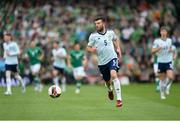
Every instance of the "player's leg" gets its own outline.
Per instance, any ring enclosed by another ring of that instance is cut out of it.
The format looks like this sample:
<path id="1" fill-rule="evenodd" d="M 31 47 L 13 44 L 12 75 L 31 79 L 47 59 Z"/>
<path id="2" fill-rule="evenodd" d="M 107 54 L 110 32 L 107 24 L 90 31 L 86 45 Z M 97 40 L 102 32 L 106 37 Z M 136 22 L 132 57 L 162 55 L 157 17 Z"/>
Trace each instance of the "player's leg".
<path id="1" fill-rule="evenodd" d="M 113 80 L 114 87 L 116 94 L 117 102 L 116 106 L 119 107 L 123 106 L 122 105 L 122 101 L 121 88 L 120 79 L 119 81 L 117 73 L 119 68 L 118 64 L 118 60 L 116 59 L 114 59 L 110 61 L 109 66 L 111 78 L 112 82 Z"/>
<path id="2" fill-rule="evenodd" d="M 117 107 L 121 107 L 122 105 L 122 100 L 121 89 L 120 80 L 118 79 L 117 72 L 116 70 L 111 70 L 110 74 L 111 72 L 111 77 L 113 81 L 115 91 L 117 100 L 117 104 L 116 105 Z"/>
<path id="3" fill-rule="evenodd" d="M 166 77 L 167 79 L 166 74 L 167 66 L 166 68 L 167 64 L 168 63 L 158 63 L 158 74 L 160 81 L 160 98 L 162 99 L 166 99 L 165 93 L 166 87 Z"/>
<path id="4" fill-rule="evenodd" d="M 166 87 L 166 74 L 164 73 L 159 73 L 160 85 L 160 98 L 162 99 L 166 99 L 165 93 Z"/>
<path id="5" fill-rule="evenodd" d="M 107 81 L 105 82 L 106 86 L 107 87 L 109 92 L 112 92 L 113 91 L 112 82 L 110 79 L 109 81 Z"/>
<path id="6" fill-rule="evenodd" d="M 75 93 L 79 93 L 80 91 L 80 86 L 81 88 L 83 78 L 86 76 L 84 69 L 84 68 L 82 65 L 80 68 L 79 66 L 76 70 L 76 76 L 75 74 L 76 83 L 76 89 Z"/>
<path id="7" fill-rule="evenodd" d="M 158 64 L 156 63 L 155 62 L 153 66 L 155 77 L 156 91 L 160 92 L 158 91 L 160 91 L 160 86 L 159 85 L 160 81 L 159 83 L 158 72 Z"/>
<path id="8" fill-rule="evenodd" d="M 53 83 L 57 86 L 59 86 L 59 79 L 58 70 L 54 67 L 53 71 L 52 69 L 53 79 Z"/>
<path id="9" fill-rule="evenodd" d="M 3 94 L 7 95 L 11 95 L 12 94 L 11 87 L 11 71 L 9 70 L 7 70 L 7 64 L 6 66 L 6 70 L 5 74 L 6 76 L 6 80 L 7 88 L 5 93 Z"/>
<path id="10" fill-rule="evenodd" d="M 18 72 L 15 72 L 15 78 L 20 81 L 22 88 L 22 93 L 25 93 L 26 89 L 25 84 L 23 81 L 22 77 L 20 76 Z"/>
<path id="11" fill-rule="evenodd" d="M 40 64 L 36 64 L 31 66 L 31 70 L 33 77 L 33 78 L 35 85 L 35 91 L 37 91 L 41 92 L 42 90 L 41 80 L 40 79 L 39 74 L 41 66 Z"/>
<path id="12" fill-rule="evenodd" d="M 166 75 L 167 75 L 166 84 L 166 94 L 169 95 L 170 89 L 174 79 L 174 74 L 173 70 L 167 70 Z"/>
<path id="13" fill-rule="evenodd" d="M 107 65 L 102 65 L 104 66 L 98 66 L 100 72 L 101 72 L 103 79 L 105 82 L 107 88 L 108 94 L 108 98 L 111 100 L 115 99 L 114 98 L 113 90 L 112 85 L 112 83 L 110 77 L 110 71 Z"/>
<path id="14" fill-rule="evenodd" d="M 23 81 L 22 77 L 19 75 L 18 70 L 18 65 L 13 65 L 12 68 L 12 72 L 14 72 L 14 75 L 17 80 L 20 81 L 22 88 L 22 93 L 25 93 L 26 89 L 25 87 L 25 83 Z"/>
<path id="15" fill-rule="evenodd" d="M 81 84 L 81 80 L 82 80 L 81 76 L 79 76 L 79 72 L 78 68 L 74 68 L 73 71 L 73 75 L 76 82 L 76 88 L 75 93 L 78 94 L 80 93 Z"/>
<path id="16" fill-rule="evenodd" d="M 76 88 L 75 93 L 78 94 L 80 93 L 80 89 L 82 84 L 81 81 L 82 83 L 82 77 L 78 76 L 75 77 L 76 84 Z"/>
<path id="17" fill-rule="evenodd" d="M 64 68 L 60 68 L 59 73 L 60 71 L 61 80 L 61 84 L 62 92 L 65 92 L 66 90 L 66 78 L 64 70 Z"/>

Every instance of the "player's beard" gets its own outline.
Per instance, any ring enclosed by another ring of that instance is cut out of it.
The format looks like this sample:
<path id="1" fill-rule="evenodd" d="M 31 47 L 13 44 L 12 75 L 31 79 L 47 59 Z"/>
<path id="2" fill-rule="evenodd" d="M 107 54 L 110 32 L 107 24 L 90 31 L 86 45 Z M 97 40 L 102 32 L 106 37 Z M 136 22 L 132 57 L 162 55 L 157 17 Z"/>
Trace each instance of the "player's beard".
<path id="1" fill-rule="evenodd" d="M 105 31 L 105 27 L 102 25 L 101 27 L 97 28 L 97 32 L 100 33 L 104 33 Z"/>

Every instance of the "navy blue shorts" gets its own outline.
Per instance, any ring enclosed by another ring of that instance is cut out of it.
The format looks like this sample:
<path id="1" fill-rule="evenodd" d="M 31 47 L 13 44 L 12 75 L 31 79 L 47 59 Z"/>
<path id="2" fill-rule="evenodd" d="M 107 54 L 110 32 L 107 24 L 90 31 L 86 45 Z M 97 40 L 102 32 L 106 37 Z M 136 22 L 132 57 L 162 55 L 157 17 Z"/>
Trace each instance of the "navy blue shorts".
<path id="1" fill-rule="evenodd" d="M 163 73 L 167 71 L 168 70 L 173 70 L 172 63 L 173 62 L 169 62 L 167 63 L 158 63 L 158 73 Z"/>
<path id="2" fill-rule="evenodd" d="M 11 65 L 5 64 L 5 67 L 6 71 L 18 72 L 18 65 L 17 64 Z"/>
<path id="3" fill-rule="evenodd" d="M 118 73 L 119 68 L 118 59 L 116 58 L 112 59 L 111 61 L 104 65 L 100 65 L 98 66 L 99 70 L 103 76 L 103 78 L 105 81 L 109 81 L 111 78 L 110 71 L 113 70 L 117 71 Z"/>
<path id="4" fill-rule="evenodd" d="M 60 68 L 60 67 L 53 66 L 55 70 L 57 70 L 60 74 L 64 74 L 64 68 Z"/>

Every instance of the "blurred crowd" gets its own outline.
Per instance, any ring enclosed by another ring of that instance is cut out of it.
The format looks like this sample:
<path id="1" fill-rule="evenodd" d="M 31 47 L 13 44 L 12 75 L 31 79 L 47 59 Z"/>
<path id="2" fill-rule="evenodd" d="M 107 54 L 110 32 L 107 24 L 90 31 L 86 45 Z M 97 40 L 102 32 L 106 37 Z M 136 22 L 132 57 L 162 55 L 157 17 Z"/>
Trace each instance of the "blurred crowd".
<path id="1" fill-rule="evenodd" d="M 174 3 L 170 0 L 132 0 L 130 3 L 129 0 L 94 0 L 90 1 L 80 0 L 57 0 L 49 1 L 33 0 L 31 1 L 18 1 L 18 3 L 4 3 L 0 10 L 0 24 L 1 46 L 0 52 L 1 64 L 2 62 L 3 53 L 2 44 L 3 43 L 2 36 L 4 31 L 9 31 L 13 34 L 14 38 L 18 43 L 21 49 L 20 64 L 20 69 L 22 74 L 28 74 L 29 69 L 27 60 L 23 58 L 23 50 L 29 47 L 31 41 L 36 41 L 43 50 L 45 54 L 44 60 L 42 62 L 42 78 L 46 79 L 51 77 L 50 71 L 52 66 L 51 57 L 52 41 L 60 41 L 60 45 L 66 48 L 67 52 L 70 51 L 74 42 L 79 42 L 84 50 L 88 41 L 89 34 L 94 31 L 94 27 L 93 20 L 99 15 L 103 15 L 107 17 L 108 24 L 108 28 L 114 29 L 114 30 L 121 40 L 121 45 L 123 53 L 123 58 L 121 64 L 121 68 L 118 75 L 132 81 L 153 81 L 153 57 L 150 52 L 153 40 L 159 36 L 159 30 L 160 26 L 165 25 L 169 27 L 169 36 L 173 39 L 173 43 L 176 47 L 179 54 L 180 52 L 180 23 L 179 23 L 177 10 Z M 88 76 L 87 78 L 89 83 L 95 83 L 99 79 L 98 74 L 96 56 L 87 54 L 89 62 L 86 71 Z M 176 80 L 180 80 L 180 57 L 179 55 L 175 61 L 175 69 L 177 77 Z M 70 72 L 67 67 L 67 74 L 70 74 Z"/>

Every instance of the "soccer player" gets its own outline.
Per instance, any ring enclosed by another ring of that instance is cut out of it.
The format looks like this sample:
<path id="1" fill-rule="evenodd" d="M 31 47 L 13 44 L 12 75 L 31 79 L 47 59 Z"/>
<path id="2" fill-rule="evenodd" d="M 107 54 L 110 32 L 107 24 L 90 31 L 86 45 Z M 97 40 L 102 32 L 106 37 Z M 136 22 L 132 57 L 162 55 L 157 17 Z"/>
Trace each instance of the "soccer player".
<path id="1" fill-rule="evenodd" d="M 66 79 L 64 71 L 66 66 L 67 53 L 65 49 L 64 48 L 59 46 L 59 42 L 58 41 L 54 41 L 53 46 L 52 54 L 53 56 L 52 61 L 53 59 L 53 81 L 55 85 L 59 86 L 59 77 L 61 77 L 61 82 L 62 86 L 61 87 L 63 92 L 67 91 L 66 90 Z"/>
<path id="2" fill-rule="evenodd" d="M 99 17 L 94 20 L 94 21 L 96 28 L 96 32 L 92 33 L 91 34 L 89 38 L 89 42 L 87 47 L 87 51 L 93 53 L 97 53 L 98 59 L 98 67 L 100 71 L 103 76 L 104 81 L 105 80 L 107 88 L 108 88 L 108 96 L 110 100 L 113 100 L 114 98 L 112 84 L 113 81 L 115 91 L 116 93 L 117 101 L 116 105 L 117 107 L 121 107 L 122 105 L 121 88 L 120 81 L 118 78 L 117 73 L 119 69 L 118 60 L 118 55 L 120 60 L 121 56 L 120 41 L 118 38 L 115 33 L 111 30 L 106 29 L 106 22 L 104 17 Z"/>
<path id="3" fill-rule="evenodd" d="M 11 74 L 14 73 L 16 79 L 19 80 L 22 86 L 22 91 L 24 94 L 25 90 L 25 84 L 22 79 L 18 72 L 18 56 L 20 53 L 19 47 L 18 47 L 17 43 L 13 41 L 12 35 L 9 33 L 5 33 L 4 35 L 4 39 L 5 43 L 3 45 L 4 50 L 5 66 L 6 72 L 5 70 L 6 76 L 7 89 L 6 92 L 3 94 L 7 95 L 11 95 L 12 94 L 11 85 Z"/>
<path id="4" fill-rule="evenodd" d="M 69 67 L 73 67 L 73 75 L 76 81 L 76 88 L 75 93 L 78 94 L 80 93 L 80 90 L 82 79 L 86 76 L 83 65 L 84 64 L 88 61 L 87 60 L 85 56 L 83 51 L 80 49 L 80 45 L 79 43 L 75 43 L 74 45 L 74 49 L 70 51 L 70 55 L 69 60 L 70 58 L 69 62 L 71 66 Z"/>
<path id="5" fill-rule="evenodd" d="M 160 28 L 160 33 L 161 37 L 157 39 L 156 38 L 153 44 L 152 51 L 151 49 L 152 53 L 153 54 L 157 54 L 158 69 L 158 73 L 160 81 L 160 98 L 162 99 L 166 99 L 165 90 L 166 92 L 166 86 L 167 84 L 166 85 L 166 81 L 167 83 L 166 78 L 170 78 L 169 79 L 171 82 L 174 78 L 174 72 L 173 74 L 172 59 L 173 61 L 172 56 L 173 58 L 172 53 L 171 49 L 172 47 L 172 41 L 169 37 L 168 39 L 168 29 L 164 26 Z"/>
<path id="6" fill-rule="evenodd" d="M 41 48 L 36 46 L 36 42 L 34 41 L 32 41 L 30 45 L 30 49 L 29 47 L 26 53 L 28 55 L 25 55 L 29 58 L 30 68 L 31 72 L 33 76 L 33 80 L 35 84 L 35 91 L 41 92 L 42 90 L 42 86 L 40 78 L 41 61 L 43 59 L 44 55 L 44 54 Z"/>

